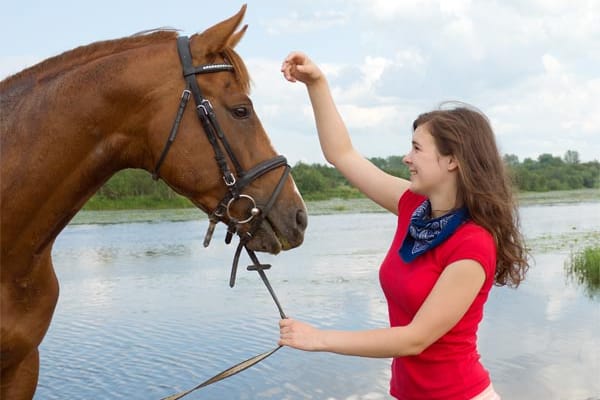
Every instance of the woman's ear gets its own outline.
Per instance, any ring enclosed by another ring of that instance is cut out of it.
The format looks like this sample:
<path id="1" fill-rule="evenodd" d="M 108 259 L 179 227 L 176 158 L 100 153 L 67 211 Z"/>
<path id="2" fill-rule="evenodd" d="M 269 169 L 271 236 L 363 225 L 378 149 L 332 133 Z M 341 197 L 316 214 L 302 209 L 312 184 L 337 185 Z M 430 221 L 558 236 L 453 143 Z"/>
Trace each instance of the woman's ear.
<path id="1" fill-rule="evenodd" d="M 448 158 L 448 162 L 447 167 L 449 172 L 452 172 L 458 169 L 459 168 L 459 164 L 458 161 L 455 156 L 451 155 Z"/>

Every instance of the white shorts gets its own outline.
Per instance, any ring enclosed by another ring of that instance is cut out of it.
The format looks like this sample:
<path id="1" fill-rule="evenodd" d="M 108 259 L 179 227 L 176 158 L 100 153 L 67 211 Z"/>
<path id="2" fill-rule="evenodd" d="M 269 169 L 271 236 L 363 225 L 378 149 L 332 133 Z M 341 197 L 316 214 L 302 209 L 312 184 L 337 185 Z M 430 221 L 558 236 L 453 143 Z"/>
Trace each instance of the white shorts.
<path id="1" fill-rule="evenodd" d="M 490 382 L 490 385 L 483 391 L 479 394 L 472 398 L 471 400 L 501 400 L 501 398 L 495 391 L 492 384 Z"/>

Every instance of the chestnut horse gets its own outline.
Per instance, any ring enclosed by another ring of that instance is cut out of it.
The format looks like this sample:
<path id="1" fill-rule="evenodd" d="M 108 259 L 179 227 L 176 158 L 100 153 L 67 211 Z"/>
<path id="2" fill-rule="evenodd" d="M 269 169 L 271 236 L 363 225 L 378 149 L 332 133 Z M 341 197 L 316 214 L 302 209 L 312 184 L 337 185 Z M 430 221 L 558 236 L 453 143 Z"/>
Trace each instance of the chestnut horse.
<path id="1" fill-rule="evenodd" d="M 176 32 L 162 30 L 78 48 L 42 62 L 0 82 L 1 184 L 1 283 L 0 348 L 1 354 L 0 399 L 32 399 L 37 384 L 39 363 L 38 348 L 49 326 L 58 299 L 58 285 L 51 259 L 52 246 L 57 236 L 88 199 L 117 171 L 127 168 L 140 168 L 152 172 L 211 216 L 211 223 L 222 221 L 239 234 L 248 233 L 251 225 L 245 222 L 265 210 L 260 219 L 256 218 L 246 241 L 248 249 L 276 253 L 302 244 L 307 219 L 305 205 L 291 177 L 285 159 L 277 155 L 252 107 L 249 97 L 249 76 L 241 58 L 233 49 L 248 27 L 237 30 L 245 12 L 245 5 L 236 15 L 188 39 L 188 67 L 194 71 L 182 74 L 182 58 Z M 201 104 L 186 104 L 180 99 L 190 96 L 190 85 L 201 91 Z M 198 117 L 201 111 L 210 117 L 207 122 Z M 237 179 L 244 182 L 243 188 L 231 184 Z"/>

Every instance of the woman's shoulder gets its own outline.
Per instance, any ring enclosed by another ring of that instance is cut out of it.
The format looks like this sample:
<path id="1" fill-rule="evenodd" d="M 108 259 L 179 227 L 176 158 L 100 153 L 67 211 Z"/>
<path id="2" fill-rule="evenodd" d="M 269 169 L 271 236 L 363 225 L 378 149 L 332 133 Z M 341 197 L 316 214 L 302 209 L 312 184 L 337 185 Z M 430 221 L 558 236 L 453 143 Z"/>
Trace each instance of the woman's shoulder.
<path id="1" fill-rule="evenodd" d="M 491 252 L 495 253 L 496 248 L 494 239 L 491 233 L 486 229 L 472 220 L 468 220 L 459 227 L 449 239 L 451 246 L 466 247 L 476 251 Z"/>
<path id="2" fill-rule="evenodd" d="M 481 263 L 486 270 L 494 271 L 496 262 L 496 247 L 494 239 L 491 233 L 484 228 L 473 221 L 469 220 L 461 225 L 455 232 L 444 244 L 442 252 L 445 265 L 461 259 L 473 259 Z"/>
<path id="3" fill-rule="evenodd" d="M 491 233 L 486 229 L 472 220 L 468 220 L 460 226 L 456 233 L 463 236 L 474 238 L 480 238 L 480 239 L 493 242 L 493 237 Z"/>

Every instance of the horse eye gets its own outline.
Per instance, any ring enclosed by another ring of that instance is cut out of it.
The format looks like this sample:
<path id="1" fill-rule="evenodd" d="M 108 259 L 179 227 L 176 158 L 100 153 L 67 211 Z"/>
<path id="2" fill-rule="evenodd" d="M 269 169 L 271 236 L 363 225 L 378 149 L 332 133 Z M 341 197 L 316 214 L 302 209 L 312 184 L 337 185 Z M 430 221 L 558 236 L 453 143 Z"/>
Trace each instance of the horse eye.
<path id="1" fill-rule="evenodd" d="M 248 118 L 250 115 L 250 110 L 245 106 L 240 106 L 233 108 L 231 111 L 234 117 L 241 119 Z"/>

